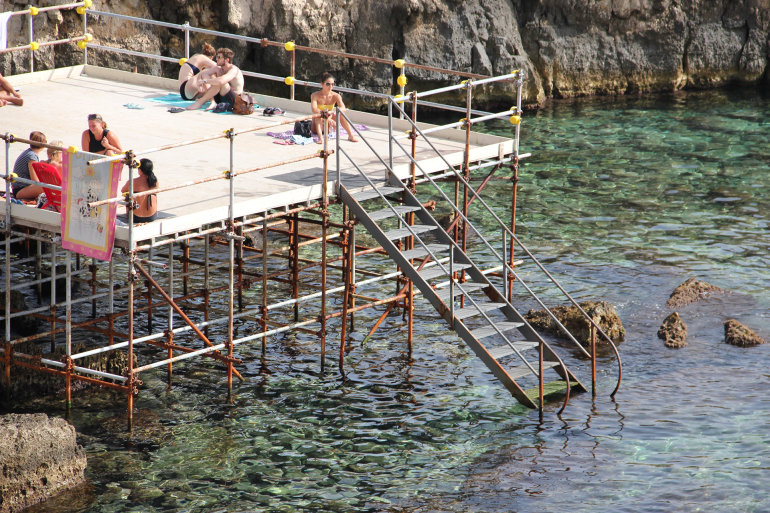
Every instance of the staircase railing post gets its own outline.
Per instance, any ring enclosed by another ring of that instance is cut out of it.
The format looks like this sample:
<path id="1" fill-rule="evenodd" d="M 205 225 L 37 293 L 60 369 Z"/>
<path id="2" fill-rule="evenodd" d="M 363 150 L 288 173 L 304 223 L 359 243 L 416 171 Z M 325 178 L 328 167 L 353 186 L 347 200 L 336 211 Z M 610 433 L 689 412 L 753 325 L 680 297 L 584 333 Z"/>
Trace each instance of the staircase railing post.
<path id="1" fill-rule="evenodd" d="M 502 233 L 503 239 L 502 244 L 503 276 L 504 296 L 507 298 L 509 294 L 508 293 L 509 286 L 508 279 L 508 266 L 504 264 L 507 262 L 507 232 L 503 228 Z"/>
<path id="2" fill-rule="evenodd" d="M 596 332 L 595 328 L 592 324 L 590 327 L 591 339 L 591 354 L 592 376 L 592 395 L 595 396 L 596 394 Z"/>
<path id="3" fill-rule="evenodd" d="M 450 305 L 450 309 L 451 327 L 454 331 L 455 327 L 454 298 L 454 282 L 455 278 L 454 273 L 454 246 L 450 246 L 449 270 L 450 282 L 450 293 L 449 297 Z"/>
<path id="4" fill-rule="evenodd" d="M 393 117 L 392 106 L 393 98 L 389 98 L 388 101 L 388 167 L 389 170 L 393 168 Z M 386 171 L 386 178 L 389 179 L 389 171 Z"/>

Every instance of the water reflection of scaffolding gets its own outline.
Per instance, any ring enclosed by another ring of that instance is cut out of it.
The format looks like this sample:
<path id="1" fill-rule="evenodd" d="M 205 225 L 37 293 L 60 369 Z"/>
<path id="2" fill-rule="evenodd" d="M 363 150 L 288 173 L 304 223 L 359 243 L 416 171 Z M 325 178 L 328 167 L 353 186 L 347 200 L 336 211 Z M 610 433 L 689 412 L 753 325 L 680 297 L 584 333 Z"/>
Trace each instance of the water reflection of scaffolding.
<path id="1" fill-rule="evenodd" d="M 509 302 L 513 297 L 514 267 L 516 199 L 519 164 L 519 126 L 523 77 L 518 70 L 508 75 L 468 80 L 460 84 L 400 97 L 354 90 L 347 91 L 381 97 L 388 101 L 386 162 L 363 170 L 349 159 L 369 184 L 347 180 L 338 143 L 332 150 L 326 129 L 321 152 L 240 170 L 234 170 L 235 142 L 240 135 L 320 116 L 328 124 L 329 112 L 284 121 L 166 145 L 91 162 L 124 161 L 129 170 L 128 196 L 90 203 L 91 207 L 120 202 L 129 206 L 127 236 L 116 241 L 123 263 L 93 261 L 84 269 L 79 254 L 73 271 L 70 252 L 56 248 L 60 243 L 58 221 L 35 220 L 26 207 L 5 202 L 5 342 L 2 348 L 5 389 L 9 392 L 13 365 L 64 377 L 67 408 L 71 406 L 72 379 L 107 387 L 127 394 L 129 426 L 141 373 L 164 366 L 171 382 L 174 363 L 197 357 L 214 359 L 227 367 L 228 398 L 232 392 L 234 375 L 240 379 L 234 347 L 243 344 L 261 344 L 261 356 L 266 354 L 268 337 L 293 330 L 316 337 L 320 344 L 320 365 L 324 367 L 331 320 L 340 319 L 339 371 L 343 372 L 348 321 L 352 329 L 355 312 L 381 306 L 387 307 L 367 336 L 371 336 L 393 308 L 403 308 L 407 325 L 408 359 L 412 357 L 414 300 L 421 293 L 400 269 L 390 273 L 365 269 L 357 262 L 368 254 L 388 255 L 382 245 L 366 246 L 357 241 L 356 228 L 359 221 L 339 199 L 344 181 L 347 191 L 368 191 L 394 177 L 414 192 L 417 184 L 442 180 L 454 182 L 453 218 L 447 229 L 459 251 L 468 250 L 469 207 L 499 169 L 510 169 L 512 185 L 510 225 L 504 228 L 502 263 L 482 273 L 500 281 Z M 174 230 L 151 234 L 146 228 L 134 226 L 132 207 L 143 194 L 132 190 L 136 157 L 223 139 L 229 142 L 229 168 L 223 175 L 208 176 L 153 190 L 152 194 L 165 194 L 225 180 L 228 185 L 227 217 L 218 220 L 202 219 Z M 316 184 L 263 210 L 236 203 L 237 177 L 317 159 L 322 160 L 322 175 Z M 466 108 L 445 106 L 466 113 L 464 120 L 439 127 L 417 127 L 417 105 L 442 106 L 424 100 L 428 95 L 465 90 Z M 471 106 L 475 87 L 508 80 L 518 89 L 517 105 L 509 111 L 493 114 L 476 111 Z M 11 291 L 51 283 L 50 305 L 21 311 L 11 308 Z M 82 359 L 119 350 L 128 352 L 126 376 L 77 365 Z M 14 346 L 51 337 L 52 352 L 59 333 L 65 333 L 63 361 L 16 352 Z M 418 156 L 418 141 L 434 149 L 426 134 L 463 140 L 460 153 L 427 160 Z M 473 124 L 510 116 L 516 130 L 513 141 L 471 132 Z M 49 331 L 11 340 L 11 318 L 29 314 L 51 325 Z M 72 330 L 90 331 L 107 337 L 108 345 L 73 353 Z M 359 293 L 359 287 L 395 281 L 397 294 L 379 298 Z M 10 144 L 32 142 L 6 133 L 6 194 L 12 181 L 55 187 L 11 176 L 9 160 Z M 138 345 L 155 346 L 165 352 L 165 358 L 135 366 Z M 397 201 L 402 205 L 397 226 L 414 226 L 414 207 L 407 207 L 406 189 Z M 57 266 L 63 256 L 65 267 L 65 301 L 57 303 Z M 34 254 L 13 260 L 11 245 L 19 241 L 29 247 L 31 240 L 37 245 Z M 91 319 L 73 322 L 73 305 L 92 302 Z M 15 270 L 34 262 L 34 280 L 14 284 Z M 407 165 L 397 165 L 395 154 L 402 139 L 410 139 Z M 153 332 L 154 311 L 168 307 L 165 330 Z M 416 249 L 415 234 L 408 227 L 405 237 L 397 242 L 398 249 Z M 197 349 L 184 345 L 174 338 L 193 333 L 205 346 Z M 236 323 L 254 322 L 258 332 L 236 338 Z M 288 287 L 290 297 L 278 300 L 270 294 L 270 283 Z M 470 187 L 472 171 L 492 168 L 475 190 Z M 225 297 L 226 315 L 212 316 L 214 296 Z M 227 246 L 226 262 L 213 262 L 210 247 Z M 91 287 L 89 295 L 71 298 L 74 281 Z M 146 315 L 149 335 L 136 337 L 138 315 Z M 465 270 L 452 273 L 449 288 L 464 286 Z M 287 238 L 285 246 L 267 248 L 270 233 Z M 210 329 L 227 326 L 223 342 L 209 337 Z M 438 258 L 421 263 L 420 268 L 443 267 L 447 260 Z M 540 346 L 540 408 L 543 403 L 543 350 Z M 320 258 L 302 258 L 302 252 L 320 245 Z M 302 319 L 300 305 L 314 306 L 318 313 Z M 320 279 L 302 280 L 302 274 L 320 269 Z M 191 258 L 190 248 L 203 247 L 203 260 Z M 127 318 L 127 333 L 116 330 L 116 320 Z M 405 114 L 399 104 L 411 105 L 411 120 L 401 121 Z M 249 234 L 260 234 L 261 247 L 249 244 Z M 303 233 L 301 226 L 318 226 L 320 233 Z M 340 298 L 337 309 L 328 309 L 332 295 Z M 193 312 L 203 312 L 203 321 L 192 320 Z M 337 270 L 340 285 L 329 286 Z M 97 280 L 99 271 L 107 273 L 107 282 Z M 226 285 L 217 282 L 226 267 Z M 370 150 L 380 157 L 364 136 L 359 133 Z M 314 293 L 300 295 L 304 288 L 318 289 Z M 99 68 L 87 67 L 88 74 L 98 74 Z M 125 297 L 126 310 L 115 308 Z M 125 268 L 125 281 L 115 282 Z M 247 292 L 258 286 L 260 296 Z M 43 254 L 44 244 L 51 246 L 50 253 Z M 336 108 L 337 120 L 346 115 Z M 433 209 L 434 200 L 421 204 Z M 181 295 L 174 289 L 181 279 Z M 203 287 L 191 286 L 202 278 Z M 64 320 L 56 312 L 67 311 Z M 397 135 L 406 126 L 406 135 Z"/>

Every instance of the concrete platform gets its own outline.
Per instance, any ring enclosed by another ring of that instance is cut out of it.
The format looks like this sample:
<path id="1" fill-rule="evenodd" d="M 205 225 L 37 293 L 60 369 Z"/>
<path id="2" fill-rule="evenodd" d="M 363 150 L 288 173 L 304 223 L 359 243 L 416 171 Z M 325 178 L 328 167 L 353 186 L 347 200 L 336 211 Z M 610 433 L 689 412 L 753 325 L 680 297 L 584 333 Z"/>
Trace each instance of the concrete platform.
<path id="1" fill-rule="evenodd" d="M 99 113 L 118 136 L 124 150 L 142 151 L 164 145 L 219 134 L 230 128 L 238 130 L 261 126 L 310 114 L 310 104 L 255 94 L 259 105 L 280 107 L 287 111 L 284 116 L 263 117 L 260 109 L 252 116 L 223 115 L 200 111 L 173 114 L 166 112 L 170 106 L 146 100 L 178 91 L 174 80 L 89 66 L 88 65 L 7 77 L 21 92 L 25 100 L 24 107 L 8 106 L 0 110 L 0 132 L 27 138 L 32 130 L 41 130 L 49 140 L 63 140 L 65 146 L 80 146 L 81 134 L 87 127 L 87 114 Z M 322 197 L 322 161 L 318 158 L 235 177 L 236 217 L 313 201 Z M 228 218 L 229 184 L 227 180 L 218 180 L 159 194 L 159 220 L 134 229 L 136 242 L 197 228 Z M 223 174 L 229 167 L 229 140 L 220 139 L 145 155 L 153 160 L 161 187 Z M 234 169 L 238 171 L 317 152 L 321 145 L 291 146 L 278 145 L 266 132 L 292 130 L 292 124 L 281 127 L 236 136 L 234 143 Z M 387 162 L 388 121 L 386 116 L 350 111 L 349 115 L 354 122 L 370 128 L 362 134 Z M 59 232 L 59 214 L 14 204 L 11 213 L 14 223 Z M 364 142 L 352 143 L 343 138 L 341 145 L 374 182 L 383 181 L 385 169 Z M 512 153 L 512 139 L 474 133 L 472 137 L 472 161 Z M 431 141 L 452 164 L 462 162 L 465 131 L 445 130 L 431 134 Z M 431 172 L 444 171 L 444 163 L 425 142 L 418 140 L 417 149 L 418 160 Z M 342 183 L 349 188 L 359 188 L 367 184 L 347 159 L 341 156 Z M 408 173 L 408 158 L 399 155 L 394 162 L 396 175 L 406 177 Z M 336 172 L 336 155 L 329 160 L 328 191 L 332 194 Z M 16 142 L 10 146 L 10 166 L 27 146 Z M 124 245 L 128 238 L 128 229 L 116 229 L 117 244 Z M 394 130 L 401 134 L 410 127 L 406 121 L 394 120 Z M 143 105 L 144 110 L 133 110 L 123 107 L 127 102 Z M 0 218 L 5 218 L 5 206 L 0 198 Z M 128 179 L 124 170 L 122 183 Z M 408 148 L 409 140 L 401 142 Z M 420 124 L 427 129 L 433 125 Z"/>

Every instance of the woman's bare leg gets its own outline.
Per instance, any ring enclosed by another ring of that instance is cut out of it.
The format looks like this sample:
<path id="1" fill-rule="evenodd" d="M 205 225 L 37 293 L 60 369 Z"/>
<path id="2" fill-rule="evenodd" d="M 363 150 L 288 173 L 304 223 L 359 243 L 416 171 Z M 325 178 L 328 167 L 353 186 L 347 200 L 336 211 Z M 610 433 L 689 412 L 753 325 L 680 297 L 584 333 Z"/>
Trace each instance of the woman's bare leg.
<path id="1" fill-rule="evenodd" d="M 348 139 L 352 142 L 358 142 L 358 140 L 355 136 L 353 131 L 350 126 L 350 125 L 347 120 L 343 117 L 341 117 L 340 122 L 345 130 L 347 131 L 348 135 Z"/>
<path id="2" fill-rule="evenodd" d="M 16 199 L 34 199 L 44 192 L 43 188 L 39 186 L 33 185 L 29 185 L 18 191 L 16 195 Z"/>

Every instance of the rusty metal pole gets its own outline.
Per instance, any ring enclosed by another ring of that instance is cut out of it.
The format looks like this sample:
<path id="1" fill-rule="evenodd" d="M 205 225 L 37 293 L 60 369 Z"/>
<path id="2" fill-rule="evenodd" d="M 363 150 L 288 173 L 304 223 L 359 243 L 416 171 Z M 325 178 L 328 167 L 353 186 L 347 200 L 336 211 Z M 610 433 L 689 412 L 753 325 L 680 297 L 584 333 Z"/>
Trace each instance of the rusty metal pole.
<path id="1" fill-rule="evenodd" d="M 181 244 L 183 251 L 182 270 L 183 274 L 182 278 L 183 284 L 183 295 L 186 296 L 188 295 L 188 280 L 189 264 L 188 266 L 189 258 L 189 244 L 186 242 L 182 242 Z"/>
<path id="2" fill-rule="evenodd" d="M 66 343 L 65 349 L 66 353 L 66 407 L 68 414 L 71 408 L 71 373 L 73 364 L 71 359 L 72 325 L 71 280 L 72 276 L 71 263 L 71 253 L 68 249 L 65 253 L 66 275 Z"/>
<path id="3" fill-rule="evenodd" d="M 322 114 L 324 122 L 323 147 L 323 163 L 322 188 L 322 214 L 323 218 L 322 231 L 322 281 L 321 285 L 322 289 L 321 306 L 321 326 L 320 333 L 321 341 L 321 367 L 322 373 L 325 366 L 326 326 L 327 322 L 326 315 L 326 309 L 327 297 L 326 293 L 327 283 L 327 248 L 328 214 L 328 194 L 327 190 L 328 172 L 328 143 L 329 121 L 329 113 L 325 110 Z M 338 126 L 337 137 L 339 137 L 339 128 Z"/>
<path id="4" fill-rule="evenodd" d="M 592 395 L 595 396 L 596 394 L 596 333 L 595 326 L 592 324 L 590 327 L 591 343 L 591 354 L 592 376 Z"/>
<path id="5" fill-rule="evenodd" d="M 243 298 L 243 264 L 244 252 L 243 245 L 244 241 L 243 236 L 243 222 L 246 218 L 241 218 L 241 224 L 238 226 L 236 234 L 240 237 L 237 242 L 238 272 L 238 300 L 239 312 L 243 311 L 244 307 Z"/>
<path id="6" fill-rule="evenodd" d="M 204 254 L 204 261 L 205 265 L 204 270 L 204 319 L 207 323 L 209 320 L 209 311 L 210 277 L 209 265 L 210 235 L 206 233 L 204 240 L 205 245 Z M 210 336 L 208 324 L 204 329 L 206 337 Z"/>
<path id="7" fill-rule="evenodd" d="M 264 335 L 268 330 L 268 325 L 267 327 L 268 317 L 267 290 L 268 272 L 267 260 L 268 256 L 267 247 L 267 241 L 268 225 L 267 223 L 268 211 L 265 211 L 263 216 L 262 229 L 262 304 L 261 308 L 262 320 L 262 329 Z M 262 356 L 266 356 L 267 340 L 267 335 L 262 336 Z"/>
<path id="8" fill-rule="evenodd" d="M 471 119 L 472 112 L 471 107 L 472 103 L 473 85 L 470 79 L 467 83 L 466 116 L 465 124 L 466 130 L 466 135 L 463 165 L 463 174 L 465 181 L 463 188 L 463 203 L 462 212 L 464 217 L 468 220 L 468 188 L 467 184 L 470 179 L 469 161 L 470 153 L 470 145 Z M 463 253 L 467 253 L 467 235 L 468 227 L 466 222 L 462 222 L 462 247 Z M 460 283 L 465 283 L 466 279 L 465 269 L 460 272 Z M 461 295 L 461 308 L 465 307 L 465 295 Z"/>
<path id="9" fill-rule="evenodd" d="M 128 286 L 128 363 L 127 412 L 127 421 L 129 433 L 132 429 L 133 419 L 133 399 L 135 383 L 135 377 L 133 372 L 134 356 L 133 344 L 134 332 L 134 283 L 136 279 L 136 274 L 135 263 L 136 257 L 134 237 L 134 216 L 133 212 L 135 204 L 133 180 L 134 166 L 134 156 L 132 152 L 127 152 L 126 156 L 129 172 L 128 180 L 129 188 L 128 204 L 127 206 L 129 235 L 128 248 L 129 253 Z M 171 263 L 173 263 L 173 250 L 170 249 L 169 255 Z M 171 317 L 168 322 L 171 323 Z"/>
<path id="10" fill-rule="evenodd" d="M 296 300 L 299 298 L 299 213 L 295 212 L 293 215 L 292 252 L 292 298 Z M 296 323 L 299 319 L 299 304 L 297 301 L 294 305 L 294 320 Z"/>
<path id="11" fill-rule="evenodd" d="M 147 288 L 146 296 L 148 309 L 147 310 L 147 320 L 148 332 L 152 333 L 153 329 L 152 298 L 153 295 L 151 282 L 149 280 L 145 280 L 145 284 Z M 148 260 L 153 262 L 153 248 L 151 247 L 148 251 Z M 152 266 L 150 266 L 150 274 L 152 274 Z"/>
<path id="12" fill-rule="evenodd" d="M 6 391 L 6 398 L 10 397 L 10 362 L 9 355 L 10 353 L 11 327 L 11 231 L 12 220 L 11 213 L 11 202 L 7 199 L 11 197 L 11 188 L 10 147 L 13 135 L 6 133 L 5 144 L 5 158 L 6 162 L 5 187 L 5 219 L 4 223 L 5 249 L 5 295 L 4 302 L 5 330 L 6 356 L 7 362 L 5 367 Z M 52 300 L 52 305 L 56 302 Z"/>
<path id="13" fill-rule="evenodd" d="M 343 306 L 342 313 L 341 333 L 339 359 L 339 367 L 340 373 L 344 375 L 344 364 L 347 330 L 347 319 L 349 302 L 352 295 L 350 288 L 350 254 L 355 251 L 350 246 L 349 229 L 346 228 L 343 232 L 342 241 L 343 261 L 342 270 L 344 278 Z"/>
<path id="14" fill-rule="evenodd" d="M 97 287 L 97 268 L 96 259 L 92 258 L 90 269 L 91 273 L 92 284 L 92 295 L 96 295 Z M 97 300 L 93 298 L 92 303 L 92 318 L 97 318 Z"/>
<path id="15" fill-rule="evenodd" d="M 511 226 L 511 232 L 515 235 L 516 214 L 517 204 L 517 193 L 519 177 L 519 156 L 521 117 L 522 112 L 521 107 L 523 83 L 523 76 L 520 72 L 516 82 L 517 88 L 517 108 L 516 115 L 519 116 L 519 121 L 515 126 L 513 150 L 513 158 L 511 167 L 512 171 L 512 180 L 513 184 L 512 199 Z M 514 259 L 515 241 L 512 235 L 510 242 L 510 267 L 514 268 Z M 513 284 L 514 278 L 512 274 L 509 277 L 510 283 L 508 300 L 512 303 Z"/>
<path id="16" fill-rule="evenodd" d="M 356 282 L 356 235 L 355 231 L 357 222 L 355 218 L 351 218 L 350 241 L 350 246 L 352 249 L 350 270 L 351 282 L 351 290 L 350 307 L 352 311 L 350 313 L 350 330 L 354 331 L 355 315 L 355 302 Z"/>
<path id="17" fill-rule="evenodd" d="M 52 246 L 51 289 L 51 299 L 50 303 L 51 315 L 51 353 L 55 351 L 56 342 L 55 338 L 56 320 L 56 298 L 57 294 L 56 289 L 57 274 L 56 270 L 57 262 L 57 254 L 56 243 L 54 242 Z"/>
<path id="18" fill-rule="evenodd" d="M 110 255 L 108 285 L 109 288 L 108 293 L 108 324 L 109 322 L 108 331 L 108 344 L 113 346 L 114 312 L 114 254 Z"/>
<path id="19" fill-rule="evenodd" d="M 228 133 L 230 153 L 230 163 L 228 175 L 229 183 L 229 225 L 228 229 L 229 247 L 229 263 L 228 267 L 229 277 L 228 297 L 229 301 L 228 306 L 228 337 L 226 346 L 227 348 L 229 359 L 227 363 L 228 375 L 228 402 L 232 404 L 233 364 L 232 360 L 233 354 L 234 326 L 234 302 L 235 246 L 234 205 L 235 201 L 234 190 L 234 181 L 235 177 L 234 172 L 234 128 L 231 128 Z"/>
<path id="20" fill-rule="evenodd" d="M 408 283 L 407 299 L 408 323 L 408 333 L 407 337 L 408 347 L 408 357 L 411 362 L 413 351 L 413 329 L 414 307 L 414 285 L 411 279 L 407 277 Z M 411 149 L 412 159 L 410 164 L 411 178 L 410 187 L 412 194 L 416 194 L 416 167 L 415 163 L 416 157 L 416 142 L 417 134 L 416 129 L 413 125 L 411 133 Z M 417 96 L 416 91 L 412 93 L 412 122 L 416 125 L 417 117 Z M 414 212 L 409 212 L 408 219 L 409 226 L 414 226 Z M 414 249 L 414 236 L 408 238 L 408 249 Z M 413 267 L 415 261 L 411 258 L 408 263 Z"/>

